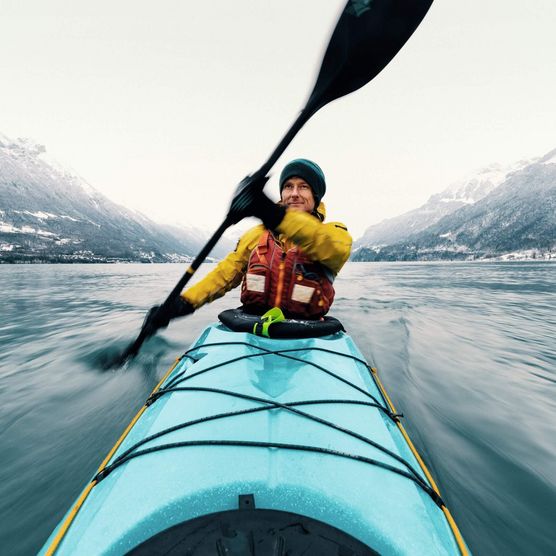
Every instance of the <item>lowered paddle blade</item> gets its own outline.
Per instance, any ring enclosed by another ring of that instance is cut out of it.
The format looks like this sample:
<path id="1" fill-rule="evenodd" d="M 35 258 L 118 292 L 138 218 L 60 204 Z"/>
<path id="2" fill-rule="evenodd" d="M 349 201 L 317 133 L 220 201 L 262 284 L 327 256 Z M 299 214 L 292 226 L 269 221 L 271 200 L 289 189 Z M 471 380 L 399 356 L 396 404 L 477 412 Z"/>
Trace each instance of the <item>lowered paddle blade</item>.
<path id="1" fill-rule="evenodd" d="M 316 83 L 305 109 L 312 114 L 331 101 L 346 95 L 362 87 L 380 73 L 399 51 L 418 27 L 434 0 L 349 0 L 338 22 L 328 45 Z"/>
<path id="2" fill-rule="evenodd" d="M 226 218 L 191 264 L 164 302 L 166 304 L 179 295 L 185 286 L 216 244 L 224 232 L 232 223 L 228 218 Z M 107 368 L 112 368 L 120 366 L 136 356 L 144 342 L 153 336 L 157 332 L 147 325 L 147 321 L 145 320 L 139 334 L 133 343 L 131 343 L 121 355 L 110 360 Z"/>
<path id="3" fill-rule="evenodd" d="M 127 348 L 122 353 L 110 353 L 106 352 L 99 360 L 100 367 L 104 370 L 108 370 L 118 368 L 124 365 L 128 360 L 132 359 L 136 356 L 144 342 L 154 335 L 154 332 L 147 328 L 144 323 L 138 336 L 133 343 L 129 344 Z"/>

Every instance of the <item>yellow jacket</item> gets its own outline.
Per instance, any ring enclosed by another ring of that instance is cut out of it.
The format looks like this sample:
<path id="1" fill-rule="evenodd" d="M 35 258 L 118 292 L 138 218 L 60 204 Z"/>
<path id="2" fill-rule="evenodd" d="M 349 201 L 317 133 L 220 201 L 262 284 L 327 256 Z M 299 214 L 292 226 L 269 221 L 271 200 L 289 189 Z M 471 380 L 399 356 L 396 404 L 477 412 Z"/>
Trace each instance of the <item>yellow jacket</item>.
<path id="1" fill-rule="evenodd" d="M 279 239 L 286 250 L 289 242 L 293 242 L 311 259 L 324 265 L 336 276 L 349 257 L 351 251 L 352 239 L 345 225 L 337 222 L 324 223 L 308 213 L 289 209 L 278 227 Z M 196 284 L 182 293 L 182 297 L 196 309 L 209 302 L 224 295 L 228 291 L 238 286 L 241 282 L 246 271 L 251 253 L 257 246 L 260 238 L 266 228 L 261 224 L 247 231 L 240 239 L 234 251 L 229 254 L 208 274 Z M 320 203 L 318 211 L 324 217 L 325 211 L 324 204 Z"/>

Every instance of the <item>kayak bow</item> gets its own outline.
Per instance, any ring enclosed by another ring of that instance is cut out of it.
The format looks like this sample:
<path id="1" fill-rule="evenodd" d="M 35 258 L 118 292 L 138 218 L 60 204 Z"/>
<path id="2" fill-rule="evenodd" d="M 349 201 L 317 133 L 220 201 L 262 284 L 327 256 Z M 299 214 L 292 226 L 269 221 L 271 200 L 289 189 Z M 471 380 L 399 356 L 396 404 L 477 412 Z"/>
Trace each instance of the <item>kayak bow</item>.
<path id="1" fill-rule="evenodd" d="M 187 554 L 193 556 L 204 554 L 257 555 L 261 554 L 444 555 L 468 554 L 467 548 L 432 478 L 412 444 L 377 375 L 345 332 L 304 339 L 273 339 L 235 331 L 220 323 L 209 326 L 167 373 L 102 464 L 98 472 L 46 544 L 41 554 Z"/>

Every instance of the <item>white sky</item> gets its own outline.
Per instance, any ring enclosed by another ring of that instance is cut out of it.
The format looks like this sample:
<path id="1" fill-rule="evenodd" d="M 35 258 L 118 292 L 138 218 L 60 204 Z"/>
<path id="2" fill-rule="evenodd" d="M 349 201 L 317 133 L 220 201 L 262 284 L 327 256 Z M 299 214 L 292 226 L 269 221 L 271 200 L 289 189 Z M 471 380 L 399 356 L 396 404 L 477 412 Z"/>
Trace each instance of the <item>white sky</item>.
<path id="1" fill-rule="evenodd" d="M 233 187 L 243 176 L 257 169 L 267 158 L 308 98 L 324 47 L 345 0 L 161 0 L 157 2 L 141 0 L 0 0 L 0 132 L 12 137 L 30 137 L 46 145 L 48 152 L 112 199 L 157 219 L 214 229 L 224 217 Z M 419 206 L 429 197 L 478 167 L 495 162 L 507 163 L 543 154 L 556 146 L 556 0 L 436 0 L 420 28 L 392 63 L 366 87 L 320 110 L 300 133 L 278 163 L 268 189 L 275 197 L 277 174 L 287 160 L 304 155 L 323 166 L 328 182 L 327 205 L 329 218 L 346 222 L 355 238 L 369 225 Z"/>

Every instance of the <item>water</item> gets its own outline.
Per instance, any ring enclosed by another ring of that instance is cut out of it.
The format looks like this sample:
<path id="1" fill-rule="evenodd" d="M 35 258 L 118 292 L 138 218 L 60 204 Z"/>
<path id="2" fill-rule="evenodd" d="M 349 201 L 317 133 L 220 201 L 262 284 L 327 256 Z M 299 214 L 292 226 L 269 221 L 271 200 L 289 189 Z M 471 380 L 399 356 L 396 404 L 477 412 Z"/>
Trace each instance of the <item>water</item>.
<path id="1" fill-rule="evenodd" d="M 478 555 L 555 555 L 554 519 L 556 506 L 556 265 L 549 263 L 349 263 L 336 283 L 337 297 L 332 314 L 341 319 L 367 358 L 377 367 L 398 411 L 403 411 L 409 432 L 431 469 L 472 551 Z M 40 265 L 32 266 L 0 266 L 1 301 L 0 340 L 0 545 L 2 554 L 27 555 L 38 550 L 170 364 L 224 308 L 239 305 L 237 291 L 173 325 L 168 330 L 145 345 L 139 357 L 124 369 L 104 372 L 98 363 L 103 355 L 123 349 L 137 332 L 148 307 L 166 296 L 184 269 L 180 265 Z"/>

